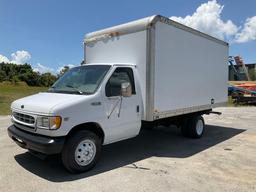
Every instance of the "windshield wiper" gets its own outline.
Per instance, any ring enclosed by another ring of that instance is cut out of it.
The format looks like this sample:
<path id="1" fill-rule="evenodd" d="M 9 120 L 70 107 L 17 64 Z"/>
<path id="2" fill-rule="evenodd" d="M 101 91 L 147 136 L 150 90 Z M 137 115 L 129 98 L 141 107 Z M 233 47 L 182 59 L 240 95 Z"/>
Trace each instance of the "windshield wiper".
<path id="1" fill-rule="evenodd" d="M 80 94 L 83 94 L 84 92 L 77 88 L 71 85 L 65 85 L 66 87 L 71 88 L 75 90 Z"/>

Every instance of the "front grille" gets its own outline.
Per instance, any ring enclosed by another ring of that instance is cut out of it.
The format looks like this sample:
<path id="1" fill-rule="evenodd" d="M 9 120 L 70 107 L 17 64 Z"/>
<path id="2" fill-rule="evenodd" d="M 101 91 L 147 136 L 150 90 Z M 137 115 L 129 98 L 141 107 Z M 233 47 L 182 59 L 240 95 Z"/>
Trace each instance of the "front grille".
<path id="1" fill-rule="evenodd" d="M 33 130 L 36 128 L 34 126 L 30 126 L 24 125 L 20 123 L 16 122 L 14 122 L 14 126 L 20 129 L 24 130 L 28 130 L 28 131 Z"/>
<path id="2" fill-rule="evenodd" d="M 25 122 L 24 123 L 33 125 L 35 123 L 35 119 L 34 117 L 29 115 L 16 112 L 13 112 L 13 115 L 15 119 L 21 122 Z"/>

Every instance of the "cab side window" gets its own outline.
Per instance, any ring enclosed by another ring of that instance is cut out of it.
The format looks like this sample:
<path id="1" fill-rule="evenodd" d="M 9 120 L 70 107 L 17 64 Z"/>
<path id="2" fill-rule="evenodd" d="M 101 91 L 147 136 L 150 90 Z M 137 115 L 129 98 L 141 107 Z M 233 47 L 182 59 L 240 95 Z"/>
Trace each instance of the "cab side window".
<path id="1" fill-rule="evenodd" d="M 121 84 L 127 82 L 129 82 L 132 88 L 132 94 L 136 94 L 135 89 L 133 72 L 131 68 L 121 67 L 120 68 L 116 68 L 116 69 L 111 76 L 106 85 L 105 92 L 107 97 L 118 96 L 120 96 L 121 92 Z"/>

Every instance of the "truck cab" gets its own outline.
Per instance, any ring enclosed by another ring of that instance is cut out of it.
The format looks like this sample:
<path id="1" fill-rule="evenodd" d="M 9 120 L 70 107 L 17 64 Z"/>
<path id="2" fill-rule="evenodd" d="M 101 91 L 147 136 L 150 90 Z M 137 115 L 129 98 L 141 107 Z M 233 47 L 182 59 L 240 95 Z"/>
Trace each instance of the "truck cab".
<path id="1" fill-rule="evenodd" d="M 77 154 L 73 158 L 74 162 L 81 167 L 90 167 L 85 162 L 97 156 L 96 151 L 96 147 L 128 138 L 134 137 L 139 133 L 141 125 L 142 105 L 142 101 L 140 88 L 137 77 L 136 66 L 131 64 L 88 64 L 81 66 L 72 68 L 66 73 L 46 92 L 40 93 L 14 101 L 11 106 L 13 126 L 9 127 L 9 134 L 12 139 L 22 147 L 45 154 L 54 154 L 63 152 L 64 164 L 70 171 L 77 171 L 73 168 L 69 168 L 70 164 L 64 159 L 69 159 L 69 155 L 65 155 L 65 150 L 67 154 L 72 149 Z M 81 131 L 90 133 L 94 139 L 92 143 L 88 137 L 88 143 L 81 144 L 81 139 L 72 139 L 70 142 L 69 138 L 81 137 Z M 71 149 L 70 145 L 77 145 Z"/>

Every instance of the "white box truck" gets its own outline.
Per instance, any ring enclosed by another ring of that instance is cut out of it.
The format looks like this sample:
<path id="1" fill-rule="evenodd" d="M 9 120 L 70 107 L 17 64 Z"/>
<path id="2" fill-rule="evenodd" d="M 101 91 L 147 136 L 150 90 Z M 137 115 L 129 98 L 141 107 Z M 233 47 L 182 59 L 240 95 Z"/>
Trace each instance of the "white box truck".
<path id="1" fill-rule="evenodd" d="M 65 167 L 72 172 L 82 172 L 91 169 L 96 163 L 100 156 L 101 146 L 129 138 L 134 137 L 139 134 L 141 127 L 147 126 L 175 124 L 180 127 L 183 135 L 188 137 L 197 138 L 202 137 L 204 130 L 204 121 L 201 115 L 211 113 L 213 108 L 225 104 L 227 97 L 227 74 L 228 44 L 225 42 L 161 16 L 157 15 L 87 34 L 84 41 L 85 60 L 86 64 L 71 69 L 55 82 L 53 86 L 46 92 L 40 93 L 14 101 L 11 106 L 13 125 L 8 128 L 8 134 L 18 145 L 31 151 L 44 154 L 55 154 L 60 153 Z"/>

